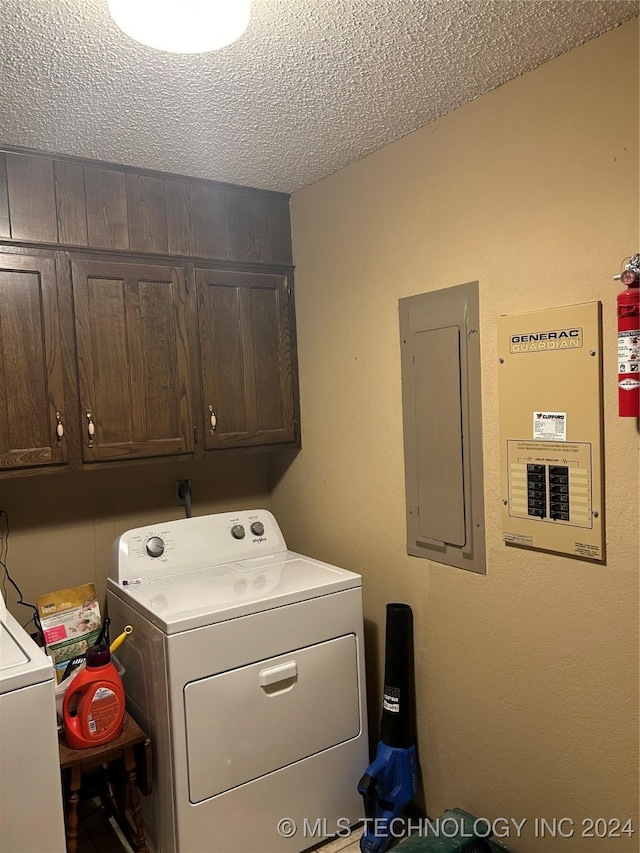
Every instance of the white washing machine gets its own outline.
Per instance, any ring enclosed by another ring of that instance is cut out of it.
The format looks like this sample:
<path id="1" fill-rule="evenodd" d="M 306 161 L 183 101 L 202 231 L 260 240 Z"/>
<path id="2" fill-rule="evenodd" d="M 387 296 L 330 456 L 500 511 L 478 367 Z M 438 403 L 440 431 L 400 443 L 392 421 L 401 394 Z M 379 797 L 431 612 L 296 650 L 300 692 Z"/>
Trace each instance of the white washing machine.
<path id="1" fill-rule="evenodd" d="M 55 679 L 53 663 L 7 610 L 4 600 L 0 594 L 0 849 L 9 853 L 64 853 L 66 847 L 58 748 L 57 723 L 55 703 Z"/>
<path id="2" fill-rule="evenodd" d="M 357 783 L 368 764 L 361 578 L 357 574 L 289 551 L 274 516 L 266 510 L 251 510 L 178 520 L 128 531 L 115 542 L 108 585 L 108 607 L 113 637 L 128 623 L 135 629 L 117 653 L 124 667 L 127 708 L 152 737 L 154 757 L 154 793 L 142 804 L 151 846 L 159 853 L 297 853 L 364 818 Z"/>

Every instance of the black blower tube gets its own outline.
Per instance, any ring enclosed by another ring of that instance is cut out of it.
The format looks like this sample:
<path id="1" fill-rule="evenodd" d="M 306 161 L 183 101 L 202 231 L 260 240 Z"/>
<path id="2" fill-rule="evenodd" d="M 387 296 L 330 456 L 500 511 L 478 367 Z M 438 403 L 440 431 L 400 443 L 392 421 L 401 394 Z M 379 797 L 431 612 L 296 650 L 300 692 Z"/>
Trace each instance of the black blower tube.
<path id="1" fill-rule="evenodd" d="M 414 741 L 414 728 L 413 711 L 415 695 L 413 640 L 413 614 L 410 606 L 402 603 L 388 603 L 386 609 L 386 641 L 383 707 L 381 723 L 381 741 L 388 747 L 406 749 L 411 747 Z"/>

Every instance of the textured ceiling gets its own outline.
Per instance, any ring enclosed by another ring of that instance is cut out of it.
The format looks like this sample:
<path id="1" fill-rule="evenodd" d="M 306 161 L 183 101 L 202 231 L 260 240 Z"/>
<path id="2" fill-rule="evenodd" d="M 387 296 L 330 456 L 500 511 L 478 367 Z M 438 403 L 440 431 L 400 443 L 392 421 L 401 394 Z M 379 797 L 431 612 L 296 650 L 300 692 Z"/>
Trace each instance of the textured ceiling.
<path id="1" fill-rule="evenodd" d="M 638 1 L 558 0 L 253 0 L 251 26 L 238 42 L 216 53 L 193 56 L 159 53 L 130 40 L 111 21 L 105 0 L 0 0 L 0 142 L 289 192 L 316 181 L 514 77 L 638 14 Z"/>

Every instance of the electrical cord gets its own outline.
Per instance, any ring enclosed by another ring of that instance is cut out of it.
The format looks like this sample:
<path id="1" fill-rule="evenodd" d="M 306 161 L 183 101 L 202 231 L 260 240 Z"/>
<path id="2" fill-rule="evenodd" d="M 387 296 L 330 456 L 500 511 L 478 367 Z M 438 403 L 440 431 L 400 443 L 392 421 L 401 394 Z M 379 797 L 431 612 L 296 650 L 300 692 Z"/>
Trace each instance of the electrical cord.
<path id="1" fill-rule="evenodd" d="M 185 492 L 185 511 L 187 519 L 192 517 L 192 509 L 191 494 L 190 481 L 187 481 Z"/>
<path id="2" fill-rule="evenodd" d="M 6 531 L 3 537 L 2 531 L 0 529 L 0 560 L 5 564 L 8 558 L 9 538 L 10 527 L 8 515 L 5 510 L 0 509 L 0 520 L 4 520 L 6 527 Z M 6 586 L 7 578 L 5 573 L 2 579 L 2 593 L 6 602 Z"/>
<path id="3" fill-rule="evenodd" d="M 0 519 L 4 519 L 6 530 L 4 537 L 0 531 L 0 554 L 4 551 L 3 555 L 0 559 L 0 565 L 4 572 L 2 582 L 2 592 L 6 602 L 7 585 L 7 581 L 12 585 L 19 597 L 17 604 L 33 610 L 33 616 L 22 626 L 25 628 L 33 622 L 41 638 L 42 638 L 42 628 L 37 608 L 36 606 L 28 602 L 24 601 L 23 594 L 20 588 L 11 576 L 7 565 L 9 549 L 9 542 L 10 526 L 8 513 L 4 509 L 0 509 Z"/>

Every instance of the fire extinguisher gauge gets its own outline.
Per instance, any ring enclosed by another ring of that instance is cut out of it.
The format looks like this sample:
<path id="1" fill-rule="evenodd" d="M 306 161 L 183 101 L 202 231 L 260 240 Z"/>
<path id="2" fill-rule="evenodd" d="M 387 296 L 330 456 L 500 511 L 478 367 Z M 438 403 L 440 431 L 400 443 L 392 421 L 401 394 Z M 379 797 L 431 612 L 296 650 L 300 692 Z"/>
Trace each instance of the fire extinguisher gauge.
<path id="1" fill-rule="evenodd" d="M 621 282 L 626 285 L 629 286 L 635 283 L 638 277 L 635 271 L 628 269 L 623 271 L 620 277 Z"/>

